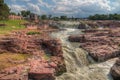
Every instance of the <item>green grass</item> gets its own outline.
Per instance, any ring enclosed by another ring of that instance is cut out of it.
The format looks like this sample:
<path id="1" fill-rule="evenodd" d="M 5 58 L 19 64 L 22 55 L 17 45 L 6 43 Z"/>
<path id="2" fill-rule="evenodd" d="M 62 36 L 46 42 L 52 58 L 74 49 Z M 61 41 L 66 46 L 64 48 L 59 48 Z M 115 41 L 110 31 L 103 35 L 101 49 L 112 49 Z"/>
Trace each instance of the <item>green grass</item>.
<path id="1" fill-rule="evenodd" d="M 45 60 L 50 60 L 51 56 L 50 54 L 45 54 L 44 57 Z"/>
<path id="2" fill-rule="evenodd" d="M 20 24 L 23 23 L 28 22 L 24 20 L 7 20 L 5 21 L 0 21 L 0 24 L 6 24 L 6 26 L 0 26 L 0 34 L 5 34 L 9 33 L 14 30 L 20 30 L 25 28 L 25 26 Z"/>
<path id="3" fill-rule="evenodd" d="M 15 53 L 17 54 L 13 53 L 3 53 L 1 54 L 0 55 L 0 70 L 2 70 L 2 69 L 15 66 L 19 65 L 21 64 L 15 64 L 11 63 L 8 59 L 15 61 L 18 61 L 25 60 L 26 62 L 27 58 L 28 58 L 32 55 L 25 54 Z"/>

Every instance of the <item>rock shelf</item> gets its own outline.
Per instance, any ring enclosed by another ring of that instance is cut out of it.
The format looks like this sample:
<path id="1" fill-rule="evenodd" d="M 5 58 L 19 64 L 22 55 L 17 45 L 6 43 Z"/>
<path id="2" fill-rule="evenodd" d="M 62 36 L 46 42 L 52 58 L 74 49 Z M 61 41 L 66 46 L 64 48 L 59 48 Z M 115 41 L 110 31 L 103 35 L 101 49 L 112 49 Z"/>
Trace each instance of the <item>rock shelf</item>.
<path id="1" fill-rule="evenodd" d="M 110 71 L 112 76 L 114 80 L 120 80 L 120 57 L 116 62 L 111 69 L 111 71 Z"/>
<path id="2" fill-rule="evenodd" d="M 120 38 L 119 36 L 120 28 L 110 29 L 111 28 L 107 29 L 109 28 L 106 29 L 102 28 L 104 29 L 85 30 L 84 33 L 85 34 L 77 35 L 78 36 L 74 35 L 69 36 L 69 41 L 74 42 L 80 42 L 80 47 L 86 50 L 87 52 L 88 50 L 89 55 L 94 59 L 97 61 L 103 61 L 107 60 L 111 58 L 118 57 L 120 54 L 120 47 L 119 49 L 120 45 Z"/>
<path id="3" fill-rule="evenodd" d="M 46 33 L 47 29 L 46 31 L 41 31 L 41 34 L 31 35 L 27 35 L 28 31 L 26 30 L 22 30 L 24 31 L 18 31 L 14 32 L 9 36 L 5 36 L 5 37 L 0 39 L 0 53 L 13 53 L 17 54 L 18 53 L 29 54 L 33 56 L 26 61 L 17 61 L 19 62 L 8 60 L 14 64 L 18 63 L 18 66 L 9 68 L 6 68 L 1 71 L 0 72 L 0 80 L 29 80 L 27 79 L 41 80 L 45 79 L 46 80 L 54 80 L 56 75 L 60 72 L 64 73 L 63 72 L 63 70 L 65 71 L 66 69 L 63 56 L 62 48 L 60 40 L 51 38 L 48 34 L 48 32 Z M 48 54 L 52 56 L 49 56 L 49 60 L 46 60 L 43 56 Z M 52 31 L 51 29 L 50 31 Z"/>

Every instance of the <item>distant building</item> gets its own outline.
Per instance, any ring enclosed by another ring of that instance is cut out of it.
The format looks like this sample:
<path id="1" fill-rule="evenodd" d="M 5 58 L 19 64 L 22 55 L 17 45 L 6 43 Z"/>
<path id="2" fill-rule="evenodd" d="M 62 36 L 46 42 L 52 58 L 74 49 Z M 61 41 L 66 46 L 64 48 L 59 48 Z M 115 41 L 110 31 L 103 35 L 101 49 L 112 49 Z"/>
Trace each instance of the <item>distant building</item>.
<path id="1" fill-rule="evenodd" d="M 13 15 L 9 15 L 9 19 L 14 20 L 20 20 L 24 18 L 21 16 Z"/>

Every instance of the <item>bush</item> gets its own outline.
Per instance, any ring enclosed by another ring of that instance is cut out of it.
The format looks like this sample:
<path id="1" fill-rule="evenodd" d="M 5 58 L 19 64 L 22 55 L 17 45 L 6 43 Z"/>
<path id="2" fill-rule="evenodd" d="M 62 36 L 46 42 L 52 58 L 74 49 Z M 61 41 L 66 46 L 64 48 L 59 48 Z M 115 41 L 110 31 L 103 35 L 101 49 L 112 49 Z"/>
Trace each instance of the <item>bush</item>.
<path id="1" fill-rule="evenodd" d="M 40 34 L 40 32 L 37 32 L 31 31 L 27 33 L 27 35 L 31 35 Z"/>

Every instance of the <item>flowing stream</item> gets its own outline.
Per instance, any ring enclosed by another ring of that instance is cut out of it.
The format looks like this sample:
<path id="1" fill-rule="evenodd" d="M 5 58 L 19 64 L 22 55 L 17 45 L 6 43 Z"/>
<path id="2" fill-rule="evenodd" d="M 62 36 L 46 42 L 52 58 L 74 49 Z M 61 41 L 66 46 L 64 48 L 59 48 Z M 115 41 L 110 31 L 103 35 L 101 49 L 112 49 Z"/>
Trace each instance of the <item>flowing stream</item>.
<path id="1" fill-rule="evenodd" d="M 94 60 L 87 55 L 87 52 L 80 48 L 79 47 L 80 43 L 72 43 L 68 41 L 68 36 L 71 35 L 79 34 L 82 32 L 78 29 L 67 28 L 63 31 L 61 31 L 52 33 L 52 37 L 58 38 L 62 41 L 63 55 L 64 57 L 67 70 L 68 71 L 60 76 L 56 77 L 56 80 L 112 80 L 112 79 L 109 74 L 110 69 L 115 62 L 115 59 L 109 60 L 105 62 L 98 63 L 94 62 Z"/>

